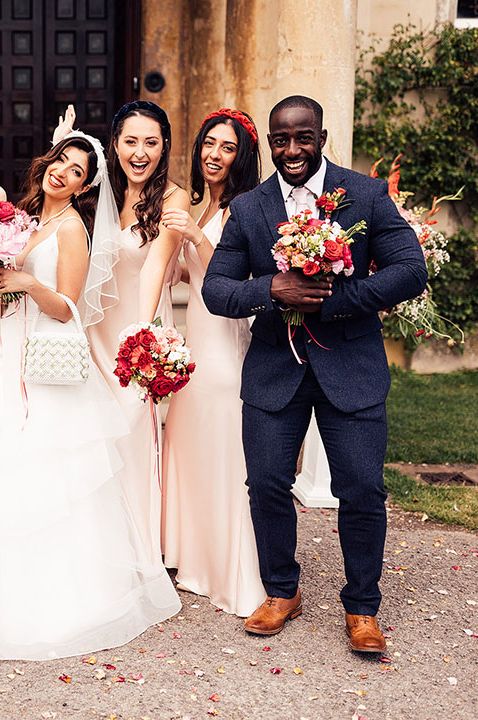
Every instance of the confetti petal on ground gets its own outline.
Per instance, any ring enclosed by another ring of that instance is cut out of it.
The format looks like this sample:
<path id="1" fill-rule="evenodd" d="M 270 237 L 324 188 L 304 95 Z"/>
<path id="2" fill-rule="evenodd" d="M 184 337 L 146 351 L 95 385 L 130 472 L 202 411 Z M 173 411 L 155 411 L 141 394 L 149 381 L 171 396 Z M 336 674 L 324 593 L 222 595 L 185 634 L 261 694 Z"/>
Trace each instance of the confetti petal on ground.
<path id="1" fill-rule="evenodd" d="M 125 677 L 121 675 L 119 675 L 111 678 L 111 682 L 116 683 L 125 683 Z"/>
<path id="2" fill-rule="evenodd" d="M 209 697 L 208 699 L 213 702 L 219 702 L 220 700 L 220 696 L 216 693 L 212 693 Z"/>
<path id="3" fill-rule="evenodd" d="M 92 656 L 82 658 L 81 662 L 85 664 L 94 665 L 97 663 L 97 660 L 95 656 L 94 655 L 90 655 Z"/>
<path id="4" fill-rule="evenodd" d="M 457 678 L 452 676 L 447 678 L 448 681 L 451 686 L 456 686 L 458 681 L 457 682 Z"/>
<path id="5" fill-rule="evenodd" d="M 58 679 L 63 682 L 67 684 L 70 684 L 72 681 L 72 677 L 66 674 L 61 674 Z"/>
<path id="6" fill-rule="evenodd" d="M 222 648 L 222 650 L 223 654 L 227 654 L 231 655 L 235 654 L 235 650 L 232 649 L 227 647 Z"/>
<path id="7" fill-rule="evenodd" d="M 293 673 L 296 675 L 301 675 L 303 674 L 303 670 L 299 667 L 296 667 L 293 669 Z"/>
<path id="8" fill-rule="evenodd" d="M 278 667 L 274 667 L 270 669 L 270 673 L 273 674 L 281 674 L 282 672 L 282 668 Z"/>

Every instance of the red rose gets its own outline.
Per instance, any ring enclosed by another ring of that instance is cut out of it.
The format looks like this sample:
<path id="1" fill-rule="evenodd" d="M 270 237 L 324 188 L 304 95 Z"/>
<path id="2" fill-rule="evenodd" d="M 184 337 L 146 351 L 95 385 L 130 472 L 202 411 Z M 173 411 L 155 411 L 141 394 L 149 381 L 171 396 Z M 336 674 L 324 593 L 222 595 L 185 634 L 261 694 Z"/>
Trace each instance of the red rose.
<path id="1" fill-rule="evenodd" d="M 122 372 L 130 372 L 130 365 L 129 360 L 128 360 L 124 358 L 118 358 L 117 365 L 117 369 L 121 371 Z"/>
<path id="2" fill-rule="evenodd" d="M 196 367 L 195 363 L 191 362 L 193 363 L 189 363 L 187 367 L 187 372 L 190 374 L 192 374 L 194 371 Z"/>
<path id="3" fill-rule="evenodd" d="M 174 386 L 174 382 L 169 378 L 168 378 L 163 375 L 159 375 L 151 382 L 150 386 L 150 390 L 153 395 L 157 397 L 164 397 L 173 391 Z"/>
<path id="4" fill-rule="evenodd" d="M 342 259 L 343 255 L 343 250 L 344 246 L 340 244 L 333 240 L 327 240 L 324 244 L 325 248 L 324 257 L 329 260 L 336 261 Z"/>
<path id="5" fill-rule="evenodd" d="M 327 202 L 327 199 L 325 195 L 321 195 L 316 201 L 316 206 L 320 208 L 324 207 Z"/>
<path id="6" fill-rule="evenodd" d="M 125 339 L 124 344 L 125 346 L 131 349 L 134 349 L 137 345 L 137 343 L 136 336 L 129 336 Z"/>
<path id="7" fill-rule="evenodd" d="M 127 359 L 130 357 L 131 351 L 130 349 L 123 344 L 122 344 L 118 353 L 118 358 L 122 358 Z"/>
<path id="8" fill-rule="evenodd" d="M 331 200 L 327 200 L 324 205 L 323 207 L 324 207 L 325 212 L 330 213 L 334 211 L 336 209 L 337 203 Z"/>
<path id="9" fill-rule="evenodd" d="M 303 273 L 307 276 L 311 276 L 316 274 L 320 271 L 320 266 L 316 263 L 311 261 L 307 261 L 304 265 L 302 269 Z"/>
<path id="10" fill-rule="evenodd" d="M 322 224 L 323 226 L 324 221 L 319 219 L 313 218 L 309 218 L 307 221 L 306 226 L 309 227 L 309 226 L 314 227 L 320 227 Z"/>
<path id="11" fill-rule="evenodd" d="M 150 331 L 141 330 L 138 334 L 138 342 L 144 349 L 149 350 L 152 343 L 157 341 L 155 337 Z"/>
<path id="12" fill-rule="evenodd" d="M 137 364 L 140 370 L 146 370 L 150 369 L 153 360 L 151 356 L 148 352 L 141 352 L 138 359 Z"/>
<path id="13" fill-rule="evenodd" d="M 0 222 L 7 222 L 13 218 L 15 214 L 15 207 L 12 203 L 7 201 L 2 201 L 4 202 L 0 202 Z"/>

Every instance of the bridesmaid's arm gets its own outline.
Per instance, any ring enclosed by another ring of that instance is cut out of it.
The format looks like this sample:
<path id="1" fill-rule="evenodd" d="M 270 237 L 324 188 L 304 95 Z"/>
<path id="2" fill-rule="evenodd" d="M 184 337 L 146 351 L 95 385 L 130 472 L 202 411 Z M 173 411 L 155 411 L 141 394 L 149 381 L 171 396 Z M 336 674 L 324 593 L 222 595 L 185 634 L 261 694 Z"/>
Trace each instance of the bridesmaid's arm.
<path id="1" fill-rule="evenodd" d="M 194 245 L 197 251 L 198 255 L 205 270 L 207 269 L 210 260 L 213 254 L 214 249 L 207 237 L 188 212 L 178 209 L 177 204 L 175 206 L 163 214 L 163 220 L 167 227 L 180 233 L 183 237 Z"/>
<path id="2" fill-rule="evenodd" d="M 159 226 L 159 233 L 156 239 L 151 242 L 147 256 L 140 273 L 139 302 L 139 315 L 138 320 L 144 322 L 150 322 L 154 319 L 163 286 L 166 269 L 171 258 L 181 241 L 181 234 L 173 229 L 168 228 L 161 222 Z M 187 193 L 179 187 L 174 193 L 174 205 L 188 212 L 190 204 Z M 163 216 L 171 205 L 172 199 L 168 198 L 164 203 Z"/>

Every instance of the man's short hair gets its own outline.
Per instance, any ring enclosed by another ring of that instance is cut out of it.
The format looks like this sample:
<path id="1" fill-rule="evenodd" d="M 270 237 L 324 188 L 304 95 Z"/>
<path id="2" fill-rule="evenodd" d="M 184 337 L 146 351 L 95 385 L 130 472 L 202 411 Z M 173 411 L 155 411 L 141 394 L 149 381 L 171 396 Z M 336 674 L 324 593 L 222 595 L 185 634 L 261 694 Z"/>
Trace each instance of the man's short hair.
<path id="1" fill-rule="evenodd" d="M 314 113 L 318 127 L 321 128 L 323 119 L 323 108 L 318 102 L 311 98 L 299 95 L 292 95 L 294 96 L 289 96 L 278 102 L 271 110 L 269 116 L 269 126 L 273 116 L 281 110 L 288 108 L 295 108 L 297 107 L 311 109 Z"/>

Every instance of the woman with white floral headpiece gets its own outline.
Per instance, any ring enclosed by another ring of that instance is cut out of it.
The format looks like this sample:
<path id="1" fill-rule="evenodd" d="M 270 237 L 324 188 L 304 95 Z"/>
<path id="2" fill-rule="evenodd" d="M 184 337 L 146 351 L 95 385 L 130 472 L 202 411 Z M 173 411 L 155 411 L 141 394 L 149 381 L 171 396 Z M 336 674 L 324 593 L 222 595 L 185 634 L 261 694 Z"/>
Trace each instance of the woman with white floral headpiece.
<path id="1" fill-rule="evenodd" d="M 25 659 L 40 660 L 86 653 L 124 644 L 151 625 L 175 614 L 181 605 L 162 564 L 153 570 L 145 565 L 145 553 L 136 531 L 136 523 L 129 507 L 118 476 L 122 463 L 114 442 L 129 431 L 116 402 L 93 361 L 89 363 L 89 374 L 85 383 L 75 385 L 37 384 L 22 380 L 22 347 L 31 330 L 60 335 L 74 332 L 78 321 L 75 304 L 81 306 L 86 323 L 97 304 L 98 289 L 114 261 L 117 227 L 117 213 L 101 145 L 94 137 L 72 131 L 43 156 L 34 160 L 27 177 L 25 196 L 18 206 L 41 221 L 12 269 L 0 268 L 0 293 L 20 292 L 25 294 L 16 307 L 8 306 L 0 322 L 0 659 Z"/>

